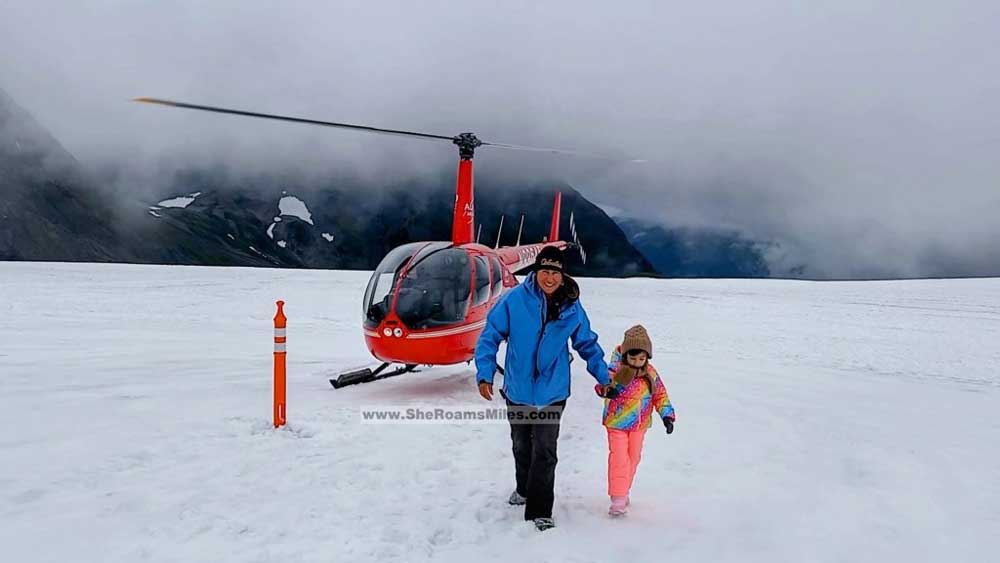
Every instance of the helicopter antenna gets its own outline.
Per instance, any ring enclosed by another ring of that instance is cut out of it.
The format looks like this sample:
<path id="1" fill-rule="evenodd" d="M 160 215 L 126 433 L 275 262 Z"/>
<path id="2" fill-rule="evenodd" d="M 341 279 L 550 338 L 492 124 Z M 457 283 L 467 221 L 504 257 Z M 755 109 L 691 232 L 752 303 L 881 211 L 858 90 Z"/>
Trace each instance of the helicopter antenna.
<path id="1" fill-rule="evenodd" d="M 497 239 L 496 243 L 495 248 L 499 248 L 500 241 L 503 227 L 504 219 L 504 215 L 501 215 L 501 219 L 500 224 L 497 235 Z"/>
<path id="2" fill-rule="evenodd" d="M 522 213 L 520 220 L 517 237 L 515 246 L 520 246 L 521 237 L 523 228 L 524 219 L 525 215 L 523 214 Z"/>
<path id="3" fill-rule="evenodd" d="M 579 240 L 577 231 L 576 231 L 574 214 L 575 213 L 571 212 L 569 222 L 571 234 L 573 240 L 573 244 L 578 250 L 580 254 L 582 262 L 586 265 L 587 257 L 585 250 Z"/>

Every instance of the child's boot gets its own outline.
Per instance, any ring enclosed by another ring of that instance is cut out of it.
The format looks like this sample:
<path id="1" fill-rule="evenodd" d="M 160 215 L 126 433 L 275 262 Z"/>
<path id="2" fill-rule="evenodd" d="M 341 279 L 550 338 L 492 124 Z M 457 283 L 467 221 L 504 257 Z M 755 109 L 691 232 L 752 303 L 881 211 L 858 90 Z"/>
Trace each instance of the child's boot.
<path id="1" fill-rule="evenodd" d="M 619 517 L 627 514 L 627 496 L 611 496 L 611 504 L 609 508 L 609 515 L 613 517 Z"/>

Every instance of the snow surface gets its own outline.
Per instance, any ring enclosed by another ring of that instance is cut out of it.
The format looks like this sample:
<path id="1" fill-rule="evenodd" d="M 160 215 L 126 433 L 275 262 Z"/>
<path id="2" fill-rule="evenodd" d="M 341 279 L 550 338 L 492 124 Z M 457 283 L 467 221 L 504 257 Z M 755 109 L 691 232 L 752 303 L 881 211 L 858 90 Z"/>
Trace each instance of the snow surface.
<path id="1" fill-rule="evenodd" d="M 156 206 L 171 208 L 185 208 L 195 201 L 195 200 L 202 192 L 195 192 L 187 196 L 181 196 L 161 201 Z"/>
<path id="2" fill-rule="evenodd" d="M 322 232 L 322 236 L 327 242 L 331 242 L 334 240 L 334 236 L 332 234 L 324 232 L 323 234 Z"/>
<path id="3" fill-rule="evenodd" d="M 279 211 L 281 215 L 297 217 L 313 226 L 311 214 L 303 201 L 293 196 L 284 196 L 279 201 Z"/>
<path id="4" fill-rule="evenodd" d="M 284 248 L 288 247 L 287 246 L 287 242 L 284 240 L 280 240 L 276 243 L 279 247 Z"/>
<path id="5" fill-rule="evenodd" d="M 273 233 L 276 223 L 272 223 L 267 229 L 266 232 L 267 236 L 273 240 L 274 237 Z"/>
<path id="6" fill-rule="evenodd" d="M 1000 550 L 1000 345 L 1000 280 L 817 283 L 767 280 L 580 280 L 584 302 L 606 349 L 634 322 L 642 322 L 653 336 L 655 364 L 663 373 L 679 416 L 671 437 L 657 425 L 648 433 L 627 519 L 606 518 L 606 441 L 592 380 L 575 360 L 573 391 L 560 435 L 555 514 L 558 528 L 538 534 L 506 500 L 514 479 L 507 424 L 362 424 L 359 409 L 389 405 L 480 408 L 472 369 L 464 365 L 439 368 L 335 391 L 326 380 L 341 369 L 369 363 L 359 326 L 360 302 L 369 274 L 361 272 L 0 262 L 0 339 L 0 524 L 4 561 L 512 561 L 988 561 Z M 274 300 L 285 299 L 288 319 L 288 427 L 277 432 L 270 427 Z"/>

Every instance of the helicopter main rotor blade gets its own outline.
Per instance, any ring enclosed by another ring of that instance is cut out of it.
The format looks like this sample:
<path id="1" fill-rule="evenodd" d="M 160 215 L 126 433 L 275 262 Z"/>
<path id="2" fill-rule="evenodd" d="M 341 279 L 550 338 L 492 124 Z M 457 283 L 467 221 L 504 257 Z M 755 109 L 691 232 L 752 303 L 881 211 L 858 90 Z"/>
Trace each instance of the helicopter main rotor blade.
<path id="1" fill-rule="evenodd" d="M 450 141 L 454 140 L 452 136 L 448 136 L 401 130 L 379 128 L 361 125 L 324 121 L 302 118 L 246 111 L 210 106 L 200 105 L 148 97 L 133 98 L 133 101 L 189 109 L 243 116 L 277 120 L 289 122 L 308 124 L 386 134 Z"/>
<path id="2" fill-rule="evenodd" d="M 403 130 L 380 128 L 362 125 L 326 121 L 233 109 L 195 104 L 149 97 L 138 97 L 131 101 L 218 113 L 275 120 L 384 134 L 447 141 L 461 145 L 462 141 L 475 143 L 472 148 L 479 146 L 488 146 L 506 149 L 578 156 L 599 159 L 632 162 L 645 162 L 644 160 L 630 159 L 571 150 L 536 147 L 479 141 L 475 136 L 467 133 L 457 136 L 450 136 Z"/>
<path id="3" fill-rule="evenodd" d="M 631 159 L 587 152 L 562 149 L 534 147 L 501 143 L 483 142 L 482 146 L 490 146 L 514 150 L 537 152 L 542 152 L 575 156 L 580 156 L 588 158 L 611 160 L 615 160 L 638 163 L 645 162 L 645 160 L 637 159 Z"/>

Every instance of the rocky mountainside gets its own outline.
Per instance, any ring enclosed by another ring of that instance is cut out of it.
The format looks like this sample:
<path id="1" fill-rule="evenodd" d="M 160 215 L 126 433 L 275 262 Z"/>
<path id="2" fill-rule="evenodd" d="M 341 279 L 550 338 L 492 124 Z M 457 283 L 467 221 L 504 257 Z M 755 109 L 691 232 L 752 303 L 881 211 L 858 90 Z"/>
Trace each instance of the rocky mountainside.
<path id="1" fill-rule="evenodd" d="M 626 234 L 628 239 L 651 263 L 658 274 L 668 277 L 739 278 L 764 278 L 772 275 L 764 254 L 769 245 L 741 237 L 739 233 L 720 230 L 685 228 L 672 228 L 613 214 L 617 223 Z"/>
<path id="2" fill-rule="evenodd" d="M 136 258 L 113 226 L 116 211 L 112 201 L 93 190 L 84 188 L 88 182 L 79 164 L 58 142 L 4 92 L 0 89 L 0 260 L 121 261 L 128 261 Z"/>
<path id="3" fill-rule="evenodd" d="M 273 177 L 233 179 L 229 173 L 216 170 L 194 170 L 174 176 L 162 193 L 163 200 L 155 205 L 109 195 L 53 137 L 7 95 L 0 90 L 0 260 L 103 261 L 203 265 L 237 265 L 371 270 L 392 247 L 416 240 L 448 240 L 454 196 L 454 178 L 442 177 L 438 182 L 385 187 L 346 181 L 333 181 L 305 184 Z M 538 241 L 547 234 L 555 190 L 563 191 L 562 237 L 569 237 L 571 211 L 588 257 L 586 265 L 578 260 L 573 270 L 581 275 L 610 276 L 652 273 L 652 265 L 628 242 L 624 233 L 606 214 L 568 186 L 509 186 L 477 178 L 476 220 L 482 224 L 483 242 L 495 243 L 501 215 L 506 217 L 500 244 L 514 244 L 520 213 L 526 213 L 522 241 Z"/>
<path id="4" fill-rule="evenodd" d="M 373 269 L 387 252 L 398 245 L 419 240 L 448 240 L 450 233 L 455 179 L 445 173 L 435 180 L 388 186 L 372 185 L 350 180 L 304 181 L 278 175 L 247 178 L 229 169 L 197 169 L 175 174 L 151 201 L 140 202 L 134 195 L 112 196 L 32 117 L 0 89 L 0 260 L 98 261 L 198 265 L 289 267 L 340 269 Z M 476 179 L 476 222 L 482 227 L 481 243 L 495 245 L 502 216 L 504 222 L 500 245 L 515 244 L 520 218 L 524 215 L 522 242 L 537 242 L 547 235 L 555 191 L 563 192 L 561 239 L 571 239 L 570 214 L 588 260 L 571 253 L 571 270 L 578 275 L 613 277 L 650 274 L 683 277 L 766 277 L 769 273 L 761 245 L 732 233 L 690 229 L 676 229 L 639 222 L 611 211 L 614 218 L 566 184 L 509 185 L 483 176 Z"/>
<path id="5" fill-rule="evenodd" d="M 454 192 L 446 177 L 435 185 L 410 185 L 376 189 L 347 182 L 303 186 L 294 182 L 269 179 L 231 181 L 222 176 L 197 172 L 179 177 L 174 196 L 148 209 L 149 222 L 162 222 L 156 232 L 196 234 L 198 239 L 233 252 L 247 252 L 276 266 L 359 269 L 371 269 L 395 246 L 417 240 L 447 240 L 450 236 Z M 577 253 L 571 256 L 573 271 L 581 275 L 615 276 L 653 273 L 652 266 L 628 241 L 621 229 L 605 213 L 568 186 L 507 187 L 485 179 L 477 181 L 476 220 L 482 227 L 481 243 L 495 246 L 501 219 L 505 217 L 500 245 L 515 245 L 521 213 L 525 215 L 521 242 L 535 242 L 547 235 L 555 191 L 563 192 L 561 238 L 570 238 L 570 213 L 575 220 L 576 232 L 586 251 L 586 264 Z M 177 251 L 165 260 L 181 263 L 202 263 L 212 257 L 191 254 L 190 249 Z M 208 252 L 210 247 L 199 247 L 200 252 Z"/>

